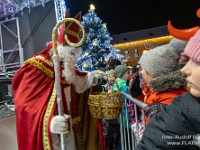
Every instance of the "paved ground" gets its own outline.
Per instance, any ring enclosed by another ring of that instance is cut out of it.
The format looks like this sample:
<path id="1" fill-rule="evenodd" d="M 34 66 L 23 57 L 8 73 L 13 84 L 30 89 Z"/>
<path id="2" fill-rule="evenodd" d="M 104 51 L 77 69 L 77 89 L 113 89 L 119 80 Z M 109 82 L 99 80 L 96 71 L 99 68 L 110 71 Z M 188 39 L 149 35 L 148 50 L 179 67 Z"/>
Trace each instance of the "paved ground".
<path id="1" fill-rule="evenodd" d="M 4 112 L 0 112 L 0 119 L 11 116 L 15 115 L 15 112 L 8 110 L 10 109 L 4 108 L 7 109 L 3 111 Z M 1 108 L 0 111 L 2 111 L 2 110 Z"/>
<path id="2" fill-rule="evenodd" d="M 0 119 L 0 150 L 17 150 L 17 145 L 16 132 L 15 121 L 16 123 L 15 115 L 8 114 L 11 116 L 4 116 L 4 117 Z"/>

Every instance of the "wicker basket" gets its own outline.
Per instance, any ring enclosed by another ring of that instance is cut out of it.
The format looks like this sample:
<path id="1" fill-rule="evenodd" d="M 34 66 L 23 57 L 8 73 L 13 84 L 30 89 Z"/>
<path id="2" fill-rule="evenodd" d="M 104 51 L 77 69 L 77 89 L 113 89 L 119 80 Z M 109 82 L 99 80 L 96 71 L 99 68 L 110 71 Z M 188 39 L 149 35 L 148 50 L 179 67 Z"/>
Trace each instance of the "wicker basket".
<path id="1" fill-rule="evenodd" d="M 118 89 L 118 92 L 113 93 L 103 92 L 92 92 L 92 87 L 90 88 L 90 92 L 88 100 L 89 109 L 91 113 L 94 118 L 111 119 L 117 118 L 120 114 L 122 109 L 122 104 L 123 104 L 120 93 L 120 90 L 117 82 L 115 81 L 116 84 Z M 102 76 L 108 76 L 112 78 L 112 76 L 107 75 L 103 74 Z"/>

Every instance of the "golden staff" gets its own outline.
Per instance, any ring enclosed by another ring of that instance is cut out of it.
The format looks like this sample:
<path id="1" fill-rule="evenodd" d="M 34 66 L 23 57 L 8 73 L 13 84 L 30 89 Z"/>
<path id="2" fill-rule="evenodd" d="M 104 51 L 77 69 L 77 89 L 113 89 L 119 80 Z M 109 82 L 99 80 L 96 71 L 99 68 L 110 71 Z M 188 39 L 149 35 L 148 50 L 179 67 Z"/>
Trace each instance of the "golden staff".
<path id="1" fill-rule="evenodd" d="M 64 112 L 63 111 L 62 96 L 61 92 L 60 73 L 60 64 L 59 60 L 60 60 L 58 55 L 57 46 L 56 33 L 59 26 L 66 22 L 71 22 L 71 21 L 76 23 L 81 29 L 83 33 L 82 39 L 77 43 L 74 43 L 70 42 L 66 34 L 65 38 L 66 42 L 70 45 L 68 46 L 78 47 L 84 43 L 86 37 L 86 33 L 84 28 L 79 21 L 73 18 L 66 18 L 57 23 L 52 32 L 53 51 L 53 54 L 52 58 L 54 65 L 55 78 L 56 92 L 57 97 L 58 115 L 59 115 L 63 116 Z M 64 141 L 65 141 L 64 134 L 61 134 L 61 150 L 66 150 Z"/>

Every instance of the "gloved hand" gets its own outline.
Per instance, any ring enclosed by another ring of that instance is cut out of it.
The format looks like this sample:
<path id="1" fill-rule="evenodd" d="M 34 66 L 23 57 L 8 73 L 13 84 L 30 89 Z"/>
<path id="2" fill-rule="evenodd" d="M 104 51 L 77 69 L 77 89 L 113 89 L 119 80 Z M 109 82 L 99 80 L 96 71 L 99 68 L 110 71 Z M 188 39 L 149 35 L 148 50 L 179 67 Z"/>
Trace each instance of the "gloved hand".
<path id="1" fill-rule="evenodd" d="M 104 72 L 100 70 L 95 70 L 92 72 L 94 75 L 94 77 L 98 79 L 98 78 L 103 77 L 100 75 L 105 73 Z"/>
<path id="2" fill-rule="evenodd" d="M 68 127 L 69 129 L 68 124 L 68 119 L 71 117 L 68 115 L 64 114 L 64 116 L 61 116 L 57 115 L 59 116 L 54 116 L 51 121 L 50 124 L 50 129 L 51 133 L 60 134 L 64 134 L 68 132 Z"/>
<path id="3" fill-rule="evenodd" d="M 155 114 L 160 111 L 167 106 L 169 105 L 165 104 L 164 104 L 156 102 L 152 104 L 151 104 L 144 108 L 145 113 L 146 111 L 145 116 L 149 119 Z"/>
<path id="4" fill-rule="evenodd" d="M 104 72 L 100 70 L 94 70 L 92 73 L 94 76 L 93 82 L 96 84 L 98 80 L 98 78 L 101 78 L 103 76 L 100 74 L 104 74 Z"/>

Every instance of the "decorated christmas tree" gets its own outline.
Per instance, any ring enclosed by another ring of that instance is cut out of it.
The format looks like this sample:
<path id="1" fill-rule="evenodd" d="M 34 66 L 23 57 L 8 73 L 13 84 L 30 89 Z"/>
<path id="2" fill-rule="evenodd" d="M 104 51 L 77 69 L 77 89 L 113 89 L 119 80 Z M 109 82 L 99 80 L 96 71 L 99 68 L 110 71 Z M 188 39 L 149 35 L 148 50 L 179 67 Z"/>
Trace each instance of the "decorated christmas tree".
<path id="1" fill-rule="evenodd" d="M 87 70 L 88 71 L 99 70 L 104 70 L 106 67 L 110 59 L 118 59 L 120 62 L 123 57 L 124 56 L 119 53 L 121 51 L 117 49 L 111 44 L 112 37 L 111 39 L 110 35 L 104 22 L 104 25 L 98 16 L 97 18 L 97 16 L 94 10 L 95 10 L 93 5 L 91 5 L 88 13 L 82 17 L 83 22 L 81 22 L 84 27 L 86 31 L 87 35 L 86 39 L 83 45 L 81 46 L 83 51 L 81 56 L 79 58 L 77 64 L 78 69 L 83 71 Z"/>

